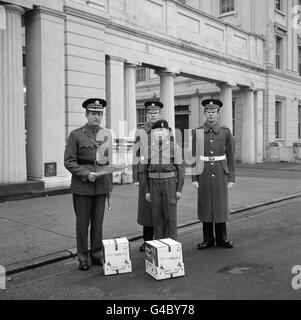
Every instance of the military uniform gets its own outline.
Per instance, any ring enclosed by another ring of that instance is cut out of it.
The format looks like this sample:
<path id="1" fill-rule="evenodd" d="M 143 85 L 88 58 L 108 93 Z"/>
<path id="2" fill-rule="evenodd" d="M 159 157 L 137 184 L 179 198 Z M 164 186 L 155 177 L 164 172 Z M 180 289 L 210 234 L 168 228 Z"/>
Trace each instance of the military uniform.
<path id="1" fill-rule="evenodd" d="M 230 130 L 226 127 L 217 123 L 210 125 L 207 121 L 201 127 L 195 130 L 201 129 L 204 130 L 204 141 L 196 141 L 196 130 L 193 131 L 193 156 L 196 156 L 196 143 L 204 143 L 204 153 L 203 157 L 198 157 L 195 161 L 204 161 L 204 165 L 203 172 L 199 175 L 193 175 L 191 180 L 199 182 L 198 197 L 198 219 L 203 222 L 203 230 L 204 242 L 214 245 L 216 239 L 217 244 L 225 244 L 227 238 L 226 223 L 228 219 L 229 210 L 228 201 L 228 182 L 235 182 L 235 158 L 234 141 Z M 214 240 L 213 227 L 214 223 L 216 238 Z"/>
<path id="2" fill-rule="evenodd" d="M 80 262 L 86 262 L 88 259 L 88 229 L 91 221 L 90 237 L 91 243 L 91 260 L 100 262 L 102 254 L 102 232 L 105 207 L 105 203 L 108 196 L 111 192 L 113 187 L 112 178 L 112 174 L 102 176 L 94 182 L 89 181 L 88 177 L 90 172 L 96 172 L 97 167 L 96 160 L 96 153 L 98 145 L 96 140 L 96 136 L 100 130 L 107 130 L 98 126 L 97 127 L 86 125 L 71 132 L 65 149 L 64 162 L 66 169 L 71 172 L 72 176 L 71 185 L 71 192 L 73 195 L 73 203 L 76 216 L 76 225 L 77 247 L 78 258 Z"/>
<path id="3" fill-rule="evenodd" d="M 143 176 L 144 180 L 145 192 L 150 193 L 151 199 L 152 222 L 154 230 L 154 238 L 157 239 L 170 238 L 177 239 L 177 192 L 181 193 L 184 185 L 185 177 L 185 171 L 182 160 L 180 148 L 172 141 L 161 141 L 156 143 L 154 142 L 150 144 L 147 155 L 144 158 L 144 172 Z M 166 120 L 161 120 L 154 124 L 153 128 L 156 128 L 156 124 L 160 125 L 164 121 L 168 127 Z"/>
<path id="4" fill-rule="evenodd" d="M 153 227 L 152 222 L 151 207 L 149 202 L 145 198 L 145 187 L 143 181 L 143 166 L 141 163 L 141 156 L 142 144 L 145 144 L 147 146 L 149 138 L 146 137 L 147 141 L 142 141 L 143 137 L 145 137 L 145 133 L 149 136 L 153 125 L 149 122 L 137 129 L 135 136 L 134 148 L 133 161 L 132 172 L 133 170 L 133 179 L 134 183 L 139 183 L 138 200 L 138 211 L 137 220 L 138 224 L 143 226 L 143 237 L 144 241 L 148 241 L 153 240 Z M 145 102 L 145 107 L 147 111 L 154 110 L 156 111 L 161 109 L 165 106 L 161 102 L 155 101 L 150 100 Z M 140 247 L 140 251 L 144 251 L 144 244 Z"/>
<path id="5" fill-rule="evenodd" d="M 153 233 L 152 226 L 151 208 L 150 203 L 146 201 L 145 196 L 145 187 L 143 183 L 143 172 L 144 168 L 140 160 L 138 163 L 133 164 L 133 182 L 139 182 L 138 203 L 138 211 L 137 220 L 138 224 L 151 229 L 152 230 L 148 230 L 147 234 L 151 236 L 146 238 L 145 241 L 152 240 Z M 141 151 L 141 141 L 140 139 L 141 131 L 145 131 L 148 135 L 151 131 L 152 126 L 150 123 L 146 123 L 146 124 L 142 126 L 136 131 L 135 140 L 135 144 L 134 149 L 137 150 L 136 156 L 140 159 Z"/>

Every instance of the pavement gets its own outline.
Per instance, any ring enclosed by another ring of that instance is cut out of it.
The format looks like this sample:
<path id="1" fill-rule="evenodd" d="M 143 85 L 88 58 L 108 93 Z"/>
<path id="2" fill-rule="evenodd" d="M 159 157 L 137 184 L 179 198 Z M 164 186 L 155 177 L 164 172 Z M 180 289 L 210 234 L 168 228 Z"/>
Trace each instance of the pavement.
<path id="1" fill-rule="evenodd" d="M 246 211 L 232 215 L 228 224 L 229 233 L 236 247 L 232 250 L 215 248 L 203 251 L 196 250 L 196 245 L 199 239 L 200 225 L 192 225 L 180 229 L 178 235 L 179 240 L 183 246 L 183 254 L 186 276 L 162 281 L 157 281 L 145 272 L 144 254 L 138 251 L 140 241 L 131 242 L 131 259 L 133 269 L 132 273 L 113 276 L 104 276 L 101 268 L 93 265 L 88 272 L 79 272 L 76 259 L 69 259 L 28 271 L 15 274 L 7 278 L 7 290 L 0 290 L 0 300 L 33 300 L 73 300 L 103 300 L 106 305 L 126 306 L 130 307 L 137 304 L 137 300 L 151 300 L 153 305 L 158 305 L 168 299 L 172 305 L 185 305 L 184 300 L 221 300 L 225 299 L 238 300 L 301 300 L 300 275 L 293 273 L 294 267 L 300 265 L 301 227 L 301 199 L 297 198 L 292 200 L 279 203 L 270 209 L 262 208 Z M 143 308 L 139 314 L 141 318 L 151 313 L 151 309 Z M 101 302 L 98 306 L 98 314 L 103 315 L 108 319 Z M 198 311 L 199 319 L 203 313 L 204 304 L 200 303 Z M 198 306 L 194 301 L 188 301 L 188 305 Z M 112 319 L 118 318 L 115 314 Z"/>
<path id="2" fill-rule="evenodd" d="M 71 194 L 61 195 L 0 203 L 0 264 L 6 268 L 7 274 L 12 274 L 24 270 L 73 257 L 76 252 L 75 223 L 75 217 L 72 205 L 72 198 Z M 272 204 L 276 204 L 287 199 L 301 198 L 301 164 L 279 164 L 239 165 L 237 169 L 237 180 L 235 185 L 230 191 L 230 209 L 233 216 L 254 208 Z M 127 236 L 130 240 L 140 239 L 142 228 L 136 223 L 137 207 L 137 189 L 134 185 L 114 186 L 111 203 L 112 213 L 106 212 L 104 223 L 104 239 Z M 198 223 L 196 210 L 197 202 L 197 193 L 192 187 L 190 177 L 187 177 L 183 192 L 183 198 L 178 205 L 178 225 L 182 227 Z M 202 233 L 198 230 L 200 239 Z"/>

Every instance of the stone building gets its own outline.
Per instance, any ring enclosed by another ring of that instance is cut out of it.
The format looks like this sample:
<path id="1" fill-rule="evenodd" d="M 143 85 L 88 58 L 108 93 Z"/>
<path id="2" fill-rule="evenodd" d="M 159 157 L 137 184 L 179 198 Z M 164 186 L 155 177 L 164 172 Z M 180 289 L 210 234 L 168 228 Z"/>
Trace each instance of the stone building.
<path id="1" fill-rule="evenodd" d="M 112 129 L 118 137 L 130 136 L 137 124 L 145 121 L 141 102 L 150 97 L 160 99 L 165 105 L 164 116 L 171 124 L 183 130 L 197 127 L 204 121 L 200 103 L 203 98 L 221 96 L 225 105 L 221 114 L 221 122 L 231 128 L 235 135 L 238 159 L 247 163 L 267 161 L 295 161 L 301 158 L 298 147 L 301 141 L 300 125 L 301 109 L 301 32 L 297 0 L 215 0 L 209 1 L 193 0 L 14 0 L 0 1 L 0 150 L 0 184 L 19 183 L 29 180 L 43 181 L 46 188 L 68 185 L 70 178 L 63 165 L 63 158 L 65 143 L 70 131 L 86 122 L 81 107 L 82 100 L 91 97 L 106 97 L 108 104 L 104 125 Z"/>

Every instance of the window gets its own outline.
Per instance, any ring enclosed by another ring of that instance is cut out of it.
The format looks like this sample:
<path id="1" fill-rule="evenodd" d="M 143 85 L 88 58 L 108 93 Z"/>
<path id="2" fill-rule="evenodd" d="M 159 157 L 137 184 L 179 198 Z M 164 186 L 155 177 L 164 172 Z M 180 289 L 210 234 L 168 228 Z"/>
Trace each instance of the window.
<path id="1" fill-rule="evenodd" d="M 283 1 L 281 0 L 275 0 L 275 8 L 280 11 L 283 11 Z"/>
<path id="2" fill-rule="evenodd" d="M 235 138 L 236 132 L 235 128 L 236 124 L 236 108 L 235 101 L 233 101 L 232 104 L 232 125 L 233 129 L 232 133 Z"/>
<path id="3" fill-rule="evenodd" d="M 299 105 L 298 108 L 298 139 L 301 139 L 301 105 Z"/>
<path id="4" fill-rule="evenodd" d="M 299 52 L 298 57 L 298 66 L 299 74 L 301 77 L 301 46 L 299 46 L 298 49 Z"/>
<path id="5" fill-rule="evenodd" d="M 137 69 L 136 72 L 136 81 L 137 83 L 141 82 L 145 82 L 147 79 L 147 72 L 146 68 L 143 68 L 141 67 Z"/>
<path id="6" fill-rule="evenodd" d="M 235 3 L 234 1 L 236 0 L 220 0 L 220 14 L 226 14 L 224 13 L 234 12 L 235 10 Z"/>
<path id="7" fill-rule="evenodd" d="M 281 37 L 277 36 L 276 37 L 276 59 L 275 63 L 276 69 L 282 69 L 282 49 L 283 39 Z"/>
<path id="8" fill-rule="evenodd" d="M 281 139 L 281 116 L 282 102 L 280 101 L 276 101 L 275 108 L 275 138 L 277 139 Z"/>
<path id="9" fill-rule="evenodd" d="M 146 109 L 144 108 L 141 108 L 137 109 L 137 127 L 139 127 L 147 122 L 147 120 Z"/>

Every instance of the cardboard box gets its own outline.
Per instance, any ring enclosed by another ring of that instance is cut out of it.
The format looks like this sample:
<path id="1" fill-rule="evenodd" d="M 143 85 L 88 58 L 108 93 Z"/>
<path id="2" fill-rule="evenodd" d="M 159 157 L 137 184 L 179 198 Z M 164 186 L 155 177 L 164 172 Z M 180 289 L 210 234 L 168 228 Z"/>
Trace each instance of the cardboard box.
<path id="1" fill-rule="evenodd" d="M 117 238 L 119 239 L 103 240 L 103 249 L 104 263 L 103 265 L 104 275 L 114 275 L 119 274 L 128 273 L 132 272 L 132 267 L 130 255 L 130 248 L 129 243 L 127 238 Z"/>
<path id="2" fill-rule="evenodd" d="M 170 239 L 164 239 L 151 241 L 146 242 L 145 251 L 145 262 L 146 272 L 157 280 L 161 280 L 184 276 L 185 272 L 182 251 L 182 244 L 174 240 Z"/>

